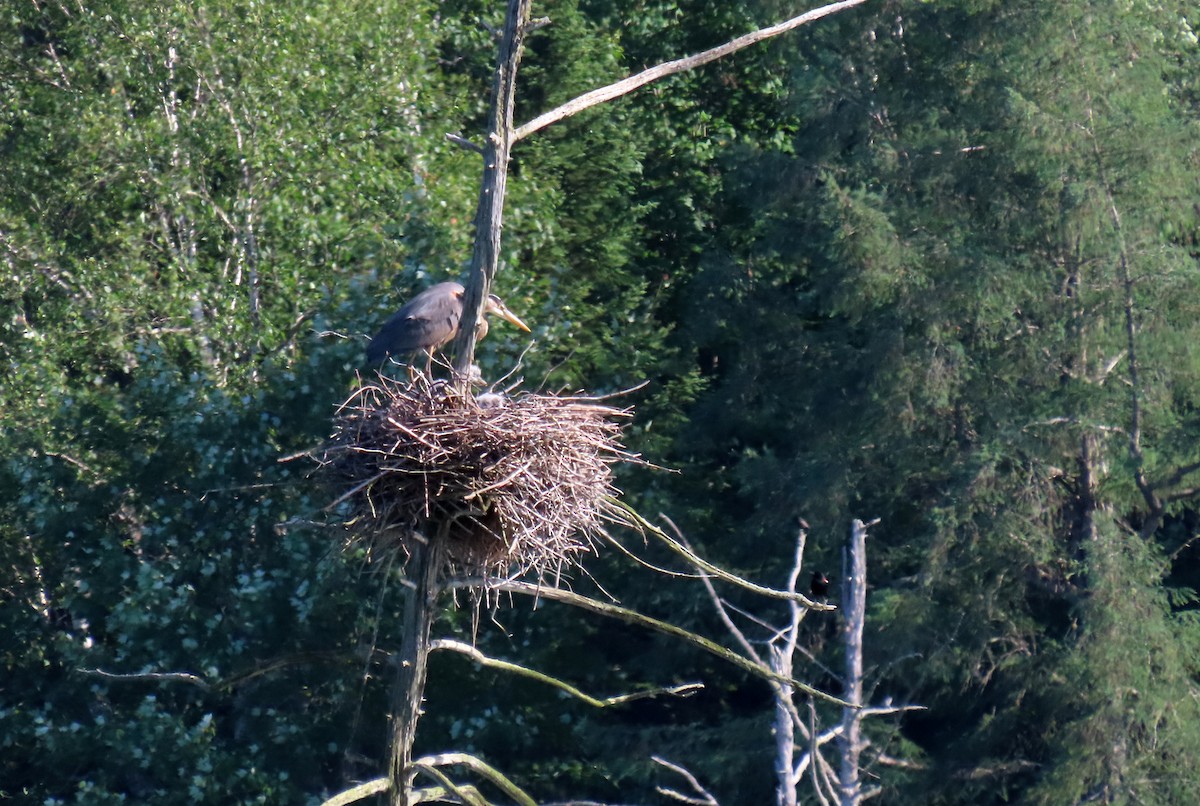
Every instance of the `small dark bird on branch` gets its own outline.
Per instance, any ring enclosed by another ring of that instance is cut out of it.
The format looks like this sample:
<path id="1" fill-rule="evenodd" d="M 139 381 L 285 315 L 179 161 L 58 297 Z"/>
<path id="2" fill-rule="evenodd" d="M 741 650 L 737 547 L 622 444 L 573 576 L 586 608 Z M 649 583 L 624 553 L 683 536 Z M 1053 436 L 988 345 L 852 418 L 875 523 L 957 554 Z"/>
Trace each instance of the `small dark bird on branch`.
<path id="1" fill-rule="evenodd" d="M 827 576 L 823 573 L 819 571 L 814 571 L 811 578 L 810 587 L 810 592 L 813 598 L 825 598 L 829 590 L 830 582 Z"/>

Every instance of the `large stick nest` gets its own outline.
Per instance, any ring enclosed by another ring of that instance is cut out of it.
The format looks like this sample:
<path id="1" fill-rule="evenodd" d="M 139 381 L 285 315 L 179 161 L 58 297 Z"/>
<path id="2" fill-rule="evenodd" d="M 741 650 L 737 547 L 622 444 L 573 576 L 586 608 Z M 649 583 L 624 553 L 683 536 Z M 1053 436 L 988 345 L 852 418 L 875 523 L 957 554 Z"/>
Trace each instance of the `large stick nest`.
<path id="1" fill-rule="evenodd" d="M 631 412 L 606 406 L 594 398 L 520 394 L 513 397 L 459 393 L 443 382 L 430 383 L 420 375 L 407 384 L 384 377 L 360 387 L 340 408 L 334 420 L 334 432 L 318 456 L 326 477 L 342 491 L 334 503 L 345 509 L 354 544 L 365 545 L 375 555 L 408 554 L 413 540 L 439 540 L 450 560 L 469 572 L 491 575 L 534 570 L 540 575 L 557 574 L 594 546 L 606 523 L 626 523 L 613 482 L 612 465 L 621 461 L 638 461 L 621 447 L 619 421 Z"/>

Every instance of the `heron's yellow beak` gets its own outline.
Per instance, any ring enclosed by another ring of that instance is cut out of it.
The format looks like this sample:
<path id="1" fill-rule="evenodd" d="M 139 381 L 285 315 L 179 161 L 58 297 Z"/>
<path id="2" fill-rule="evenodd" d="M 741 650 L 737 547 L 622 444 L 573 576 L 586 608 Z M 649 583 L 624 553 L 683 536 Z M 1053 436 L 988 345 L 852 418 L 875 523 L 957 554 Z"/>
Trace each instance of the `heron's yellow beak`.
<path id="1" fill-rule="evenodd" d="M 493 299 L 490 312 L 495 314 L 512 324 L 524 332 L 531 332 L 531 330 L 524 322 L 508 309 L 506 305 L 497 299 Z"/>

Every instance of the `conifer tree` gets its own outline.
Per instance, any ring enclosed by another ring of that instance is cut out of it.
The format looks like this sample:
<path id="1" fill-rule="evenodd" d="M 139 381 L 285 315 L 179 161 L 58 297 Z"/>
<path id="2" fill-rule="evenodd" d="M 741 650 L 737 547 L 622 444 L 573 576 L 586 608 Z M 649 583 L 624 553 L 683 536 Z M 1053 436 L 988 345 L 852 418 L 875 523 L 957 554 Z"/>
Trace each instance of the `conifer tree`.
<path id="1" fill-rule="evenodd" d="M 1143 9 L 1115 20 L 1100 4 L 969 4 L 881 16 L 854 52 L 815 35 L 813 69 L 794 76 L 799 121 L 791 152 L 743 153 L 735 162 L 747 192 L 721 197 L 744 227 L 721 231 L 696 280 L 697 312 L 722 310 L 724 330 L 708 333 L 700 348 L 719 357 L 713 391 L 701 399 L 690 449 L 714 458 L 747 540 L 727 550 L 745 563 L 796 510 L 819 522 L 852 508 L 885 519 L 877 542 L 889 581 L 876 579 L 883 654 L 916 658 L 888 681 L 934 710 L 913 720 L 909 735 L 930 752 L 935 777 L 918 776 L 913 793 L 946 781 L 945 802 L 984 802 L 1016 791 L 1052 804 L 1093 796 L 1176 802 L 1193 766 L 1190 657 L 1197 637 L 1185 612 L 1191 594 L 1168 579 L 1188 572 L 1178 518 L 1192 502 L 1196 458 L 1191 441 L 1195 359 L 1182 345 L 1195 338 L 1195 260 L 1177 234 L 1194 226 L 1195 178 L 1177 167 L 1195 160 L 1194 116 L 1182 102 L 1189 38 L 1178 9 Z"/>

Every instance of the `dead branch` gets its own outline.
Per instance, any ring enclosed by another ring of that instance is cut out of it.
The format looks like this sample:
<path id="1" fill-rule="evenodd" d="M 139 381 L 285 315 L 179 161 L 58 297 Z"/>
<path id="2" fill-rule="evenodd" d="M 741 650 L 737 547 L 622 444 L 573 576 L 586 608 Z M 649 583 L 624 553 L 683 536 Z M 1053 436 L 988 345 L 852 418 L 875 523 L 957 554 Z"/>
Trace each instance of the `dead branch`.
<path id="1" fill-rule="evenodd" d="M 388 787 L 388 778 L 382 777 L 358 785 L 342 792 L 322 802 L 321 806 L 344 806 L 387 791 Z"/>
<path id="2" fill-rule="evenodd" d="M 1182 482 L 1185 477 L 1199 470 L 1200 470 L 1200 462 L 1194 462 L 1176 468 L 1170 475 L 1152 486 L 1156 490 L 1172 487 Z M 1170 497 L 1171 500 L 1178 500 L 1183 497 L 1191 495 L 1195 490 L 1182 490 L 1173 492 Z"/>
<path id="3" fill-rule="evenodd" d="M 482 666 L 506 671 L 544 683 L 560 690 L 597 708 L 603 708 L 624 704 L 632 701 L 664 695 L 688 696 L 703 688 L 702 683 L 690 683 L 598 699 L 589 695 L 560 679 L 528 667 L 490 657 L 471 645 L 451 639 L 438 639 L 431 643 L 430 650 L 449 650 L 464 655 Z"/>
<path id="4" fill-rule="evenodd" d="M 696 777 L 686 768 L 668 761 L 658 756 L 651 756 L 652 761 L 676 773 L 685 779 L 696 794 L 690 796 L 669 788 L 659 786 L 655 789 L 660 794 L 678 801 L 696 806 L 719 806 L 718 800 L 705 788 L 701 785 Z"/>
<path id="5" fill-rule="evenodd" d="M 446 753 L 437 755 L 425 756 L 414 760 L 413 765 L 427 772 L 446 766 L 464 766 L 496 786 L 521 806 L 537 806 L 536 802 L 518 786 L 497 770 L 480 759 L 467 753 Z"/>
<path id="6" fill-rule="evenodd" d="M 816 602 L 795 591 L 782 591 L 759 585 L 743 578 L 709 562 L 698 555 L 687 546 L 646 520 L 632 508 L 620 501 L 614 501 L 615 506 L 623 511 L 637 528 L 657 538 L 668 548 L 705 573 L 751 592 L 768 598 L 799 602 L 809 609 L 821 611 L 836 611 L 836 606 Z M 683 536 L 678 527 L 666 516 L 660 513 L 660 517 L 679 535 Z"/>
<path id="7" fill-rule="evenodd" d="M 682 640 L 722 659 L 760 678 L 789 686 L 823 700 L 845 707 L 850 707 L 850 703 L 797 680 L 777 674 L 762 668 L 722 645 L 675 625 L 620 606 L 603 602 L 566 590 L 538 585 L 517 580 L 493 580 L 477 578 L 461 578 L 447 582 L 449 588 L 488 586 L 493 590 L 513 592 L 541 599 L 547 599 L 572 605 L 588 611 L 638 625 Z"/>
<path id="8" fill-rule="evenodd" d="M 114 673 L 98 669 L 78 668 L 78 671 L 84 674 L 116 680 L 150 682 L 180 682 L 196 686 L 206 691 L 211 690 L 213 686 L 206 680 L 194 674 L 179 672 Z"/>
<path id="9" fill-rule="evenodd" d="M 500 772 L 476 757 L 465 753 L 447 753 L 420 757 L 412 762 L 414 769 L 437 780 L 440 786 L 413 790 L 410 803 L 444 801 L 448 795 L 454 795 L 464 803 L 485 806 L 488 802 L 475 786 L 454 783 L 439 768 L 447 766 L 463 766 L 490 782 L 507 794 L 520 806 L 536 806 L 535 801 L 526 793 Z M 387 791 L 389 783 L 388 777 L 381 777 L 364 783 L 342 792 L 324 801 L 320 806 L 344 806 Z"/>
<path id="10" fill-rule="evenodd" d="M 730 572 L 705 560 L 695 553 L 687 543 L 679 529 L 669 517 L 659 514 L 676 534 L 677 539 L 672 538 L 664 532 L 658 530 L 655 536 L 660 538 L 669 548 L 678 553 L 699 569 L 721 580 L 735 585 L 753 593 L 770 598 L 786 600 L 790 602 L 797 602 L 812 610 L 825 611 L 837 610 L 835 606 L 816 602 L 797 592 L 793 581 L 791 589 L 782 591 L 759 585 Z"/>
<path id="11" fill-rule="evenodd" d="M 593 90 L 537 117 L 516 129 L 510 140 L 514 143 L 550 125 L 592 107 L 629 93 L 654 81 L 699 67 L 750 46 L 848 8 L 862 4 L 866 0 L 845 0 L 820 7 L 778 24 L 749 33 L 716 47 L 697 54 L 658 65 L 610 85 Z"/>
<path id="12" fill-rule="evenodd" d="M 484 149 L 480 146 L 466 138 L 460 135 L 448 132 L 445 136 L 446 140 L 456 145 L 465 150 L 480 154 L 484 154 Z"/>

